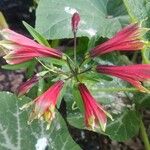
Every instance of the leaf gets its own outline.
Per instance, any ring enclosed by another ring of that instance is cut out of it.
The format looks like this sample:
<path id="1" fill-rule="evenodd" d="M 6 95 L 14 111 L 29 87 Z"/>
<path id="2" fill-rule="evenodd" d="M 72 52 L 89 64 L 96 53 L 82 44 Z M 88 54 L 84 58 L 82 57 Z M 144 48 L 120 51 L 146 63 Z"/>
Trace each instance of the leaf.
<path id="1" fill-rule="evenodd" d="M 73 89 L 73 94 L 72 92 L 74 99 L 74 100 L 79 108 L 81 112 L 85 112 L 82 110 L 84 110 L 83 108 L 83 104 L 82 99 L 80 93 L 78 89 L 78 85 L 74 84 Z"/>
<path id="2" fill-rule="evenodd" d="M 67 80 L 64 84 L 64 85 L 60 93 L 59 97 L 57 101 L 57 107 L 59 110 L 61 103 L 62 99 L 66 91 L 66 89 L 68 84 Z"/>
<path id="3" fill-rule="evenodd" d="M 108 76 L 94 72 L 90 72 L 82 74 L 79 76 L 80 80 L 87 80 L 95 83 L 99 82 L 103 79 L 108 81 L 112 81 L 112 78 Z"/>
<path id="4" fill-rule="evenodd" d="M 23 112 L 19 110 L 19 107 L 21 107 L 23 103 L 31 101 L 28 97 L 23 97 L 21 101 L 14 95 L 10 93 L 6 92 L 0 92 L 0 121 L 1 119 L 0 126 L 0 149 L 7 150 L 9 149 L 14 150 L 25 150 L 30 149 L 28 150 L 37 149 L 43 149 L 64 150 L 71 149 L 76 150 L 80 150 L 79 146 L 75 143 L 69 134 L 65 123 L 63 119 L 57 111 L 56 113 L 56 117 L 53 121 L 49 130 L 45 131 L 45 124 L 41 121 L 34 121 L 31 125 L 27 125 L 27 120 L 28 116 L 26 111 Z"/>
<path id="5" fill-rule="evenodd" d="M 110 0 L 109 0 L 107 6 L 108 4 L 107 9 L 109 15 L 118 16 L 123 15 L 127 15 L 127 13 L 126 9 L 122 0 L 113 1 L 113 2 Z"/>
<path id="6" fill-rule="evenodd" d="M 66 66 L 66 62 L 64 60 L 53 58 L 37 58 L 40 60 L 44 62 L 46 66 L 47 65 L 55 65 L 62 66 Z"/>
<path id="7" fill-rule="evenodd" d="M 23 23 L 26 28 L 29 32 L 34 38 L 36 41 L 43 45 L 50 47 L 49 43 L 48 42 L 41 34 L 37 32 L 34 28 L 24 21 L 23 22 Z"/>
<path id="8" fill-rule="evenodd" d="M 106 133 L 112 140 L 123 141 L 127 140 L 138 134 L 140 124 L 140 120 L 138 115 L 137 115 L 135 111 L 130 110 L 126 110 L 121 116 L 116 118 L 115 121 L 114 121 L 109 124 L 108 125 L 106 129 Z"/>
<path id="9" fill-rule="evenodd" d="M 20 64 L 12 65 L 7 64 L 9 65 L 4 65 L 3 64 L 2 69 L 11 70 L 25 69 L 31 66 L 32 62 L 33 61 L 28 61 L 30 62 L 25 62 Z"/>
<path id="10" fill-rule="evenodd" d="M 125 5 L 129 15 L 131 18 L 133 22 L 141 21 L 147 18 L 147 13 L 145 5 L 145 1 L 143 0 L 123 0 L 123 1 Z"/>
<path id="11" fill-rule="evenodd" d="M 107 6 L 108 15 L 111 17 L 113 17 L 117 18 L 120 22 L 122 26 L 125 26 L 129 24 L 129 17 L 123 2 L 122 0 L 113 1 L 109 0 Z"/>
<path id="12" fill-rule="evenodd" d="M 73 38 L 73 34 L 71 28 L 71 18 L 73 13 L 77 11 L 79 12 L 81 20 L 80 23 L 77 35 L 78 37 L 85 36 L 91 38 L 96 35 L 105 37 L 111 37 L 117 31 L 121 28 L 121 24 L 118 17 L 114 17 L 110 18 L 107 14 L 107 4 L 108 0 L 83 0 L 85 1 L 78 0 L 74 1 L 70 0 L 66 1 L 67 0 L 41 0 L 38 5 L 38 7 L 36 13 L 36 30 L 38 31 L 44 36 L 48 39 L 56 39 L 69 38 Z M 120 18 L 122 17 L 121 15 Z"/>
<path id="13" fill-rule="evenodd" d="M 145 108 L 150 108 L 150 94 L 144 94 L 146 93 L 142 94 L 144 93 L 138 93 L 136 94 L 135 94 L 133 98 L 134 102 L 138 108 L 144 107 Z"/>
<path id="14" fill-rule="evenodd" d="M 69 84 L 65 94 L 64 95 L 64 99 L 67 103 L 66 102 L 67 106 L 67 120 L 69 123 L 70 124 L 78 128 L 82 128 L 81 129 L 85 128 L 84 124 L 83 115 L 84 110 L 83 109 L 83 105 L 81 97 L 76 85 L 74 84 L 73 86 L 73 83 L 70 83 L 70 86 Z"/>

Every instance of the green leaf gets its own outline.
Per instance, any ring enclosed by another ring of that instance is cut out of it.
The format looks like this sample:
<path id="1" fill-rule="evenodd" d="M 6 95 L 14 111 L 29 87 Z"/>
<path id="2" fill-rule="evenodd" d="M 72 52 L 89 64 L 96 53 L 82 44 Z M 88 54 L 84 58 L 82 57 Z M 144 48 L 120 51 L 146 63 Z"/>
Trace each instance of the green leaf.
<path id="1" fill-rule="evenodd" d="M 38 5 L 38 7 L 36 13 L 36 27 L 37 31 L 38 31 L 48 39 L 50 39 L 72 38 L 73 34 L 71 28 L 71 18 L 73 13 L 77 11 L 79 12 L 81 20 L 80 23 L 77 35 L 78 37 L 85 36 L 91 38 L 96 35 L 106 37 L 111 37 L 117 31 L 121 28 L 121 24 L 118 17 L 114 17 L 110 18 L 109 17 L 107 13 L 107 4 L 108 0 L 83 0 L 85 1 L 78 0 L 74 1 L 70 0 L 66 1 L 67 0 L 41 0 Z M 120 18 L 122 17 L 121 15 Z"/>
<path id="2" fill-rule="evenodd" d="M 9 65 L 4 65 L 3 64 L 2 69 L 11 70 L 25 69 L 31 66 L 32 62 L 33 61 L 28 61 L 30 62 L 25 62 L 20 64 L 12 65 L 7 64 Z"/>
<path id="3" fill-rule="evenodd" d="M 83 107 L 83 103 L 79 92 L 77 88 L 77 86 L 72 83 L 71 82 L 68 86 L 68 87 L 65 94 L 64 95 L 64 100 L 66 101 L 67 107 L 67 120 L 69 123 L 70 124 L 78 128 L 82 128 L 81 129 L 85 128 L 84 124 L 83 111 L 84 113 Z"/>
<path id="4" fill-rule="evenodd" d="M 36 64 L 37 66 L 37 62 L 34 58 L 31 62 L 30 66 L 27 68 L 26 72 L 26 76 L 27 78 L 31 78 L 33 75 L 35 70 Z"/>
<path id="5" fill-rule="evenodd" d="M 66 62 L 64 60 L 52 58 L 37 58 L 40 60 L 46 64 L 44 65 L 51 65 L 49 66 L 54 65 L 63 66 L 67 66 Z"/>
<path id="6" fill-rule="evenodd" d="M 59 110 L 61 102 L 64 95 L 66 91 L 67 85 L 68 87 L 68 83 L 67 80 L 64 84 L 63 88 L 60 93 L 60 95 L 57 101 L 57 107 Z"/>
<path id="7" fill-rule="evenodd" d="M 114 16 L 127 15 L 127 12 L 122 0 L 113 1 L 113 2 L 110 0 L 109 0 L 107 6 L 108 4 L 107 9 L 109 15 L 113 15 L 112 18 Z"/>
<path id="8" fill-rule="evenodd" d="M 26 28 L 36 41 L 41 44 L 46 46 L 50 47 L 49 43 L 48 42 L 41 34 L 37 32 L 34 28 L 24 21 L 23 22 L 23 23 Z"/>
<path id="9" fill-rule="evenodd" d="M 129 17 L 123 2 L 122 0 L 113 1 L 109 0 L 108 3 L 107 8 L 108 14 L 110 18 L 113 17 L 117 18 L 120 22 L 122 26 L 125 26 L 129 24 Z"/>
<path id="10" fill-rule="evenodd" d="M 84 112 L 83 104 L 82 99 L 80 93 L 78 89 L 78 83 L 76 86 L 74 83 L 73 90 L 73 94 L 74 100 L 79 108 L 81 112 Z"/>
<path id="11" fill-rule="evenodd" d="M 129 15 L 131 18 L 133 22 L 141 21 L 147 18 L 147 13 L 145 5 L 145 1 L 143 0 L 123 0 L 123 1 L 125 5 Z"/>
<path id="12" fill-rule="evenodd" d="M 106 134 L 113 140 L 121 141 L 125 141 L 129 139 L 138 134 L 140 124 L 140 120 L 138 115 L 137 115 L 135 111 L 130 110 L 126 110 L 122 115 L 121 114 L 119 118 L 118 115 L 115 120 L 116 121 L 114 121 L 109 124 L 108 125 L 106 129 Z"/>
<path id="13" fill-rule="evenodd" d="M 80 150 L 81 148 L 76 144 L 75 143 L 69 134 L 65 123 L 63 119 L 59 113 L 57 111 L 55 118 L 52 123 L 50 129 L 46 131 L 44 122 L 42 121 L 34 121 L 31 125 L 27 125 L 27 120 L 28 116 L 27 112 L 23 112 L 19 110 L 19 106 L 20 107 L 25 103 L 31 101 L 28 97 L 23 97 L 21 101 L 14 95 L 10 93 L 6 92 L 0 92 L 0 121 L 1 119 L 0 126 L 0 149 L 5 150 L 11 149 L 18 150 L 25 150 L 30 149 L 28 150 L 39 149 L 45 149 L 68 150 L 66 149 Z"/>
<path id="14" fill-rule="evenodd" d="M 144 93 L 138 93 L 134 95 L 133 99 L 135 103 L 138 108 L 144 107 L 145 108 L 150 108 L 150 94 L 144 94 L 146 93 L 142 94 Z"/>
<path id="15" fill-rule="evenodd" d="M 40 79 L 38 83 L 38 87 L 37 96 L 41 95 L 44 91 L 45 86 L 45 82 L 44 79 Z"/>
<path id="16" fill-rule="evenodd" d="M 90 72 L 82 74 L 79 76 L 80 81 L 81 80 L 82 82 L 82 80 L 85 81 L 88 80 L 86 81 L 95 82 L 96 83 L 101 81 L 103 79 L 108 81 L 112 81 L 112 78 L 108 76 L 94 72 Z"/>

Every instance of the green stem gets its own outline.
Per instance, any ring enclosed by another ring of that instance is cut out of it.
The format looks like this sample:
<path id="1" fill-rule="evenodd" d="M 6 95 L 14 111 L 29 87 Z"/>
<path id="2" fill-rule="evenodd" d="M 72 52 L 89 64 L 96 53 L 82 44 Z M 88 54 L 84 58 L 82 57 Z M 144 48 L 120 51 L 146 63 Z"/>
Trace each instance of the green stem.
<path id="1" fill-rule="evenodd" d="M 69 56 L 65 54 L 66 58 L 66 61 L 67 65 L 69 60 L 75 68 L 76 66 L 72 60 Z"/>
<path id="2" fill-rule="evenodd" d="M 87 72 L 90 71 L 91 71 L 92 67 L 90 68 L 89 68 L 78 73 L 77 74 L 76 76 Z M 75 76 L 73 75 L 70 76 L 64 80 L 67 80 Z"/>
<path id="3" fill-rule="evenodd" d="M 56 74 L 61 74 L 67 76 L 69 76 L 63 72 L 59 70 L 55 70 L 48 67 L 41 61 L 37 58 L 36 58 L 39 63 L 46 69 L 50 72 L 52 72 Z"/>
<path id="4" fill-rule="evenodd" d="M 76 58 L 77 60 L 76 55 L 76 32 L 72 33 L 74 34 L 74 61 L 76 65 Z"/>
<path id="5" fill-rule="evenodd" d="M 69 78 L 75 77 L 75 78 L 79 83 L 79 80 L 77 76 L 77 72 L 73 70 L 71 66 L 68 58 L 67 59 L 67 63 L 69 68 L 72 73 L 73 74 L 69 77 L 64 80 L 66 80 L 71 79 Z M 75 67 L 75 69 L 76 69 L 76 68 Z"/>
<path id="6" fill-rule="evenodd" d="M 150 145 L 147 133 L 146 134 L 146 130 L 144 124 L 142 120 L 142 119 L 141 117 L 140 124 L 140 129 L 141 139 L 143 140 L 145 148 L 145 150 L 150 150 Z"/>
<path id="7" fill-rule="evenodd" d="M 67 64 L 69 68 L 73 75 L 75 74 L 75 73 L 71 66 L 68 58 L 67 59 Z"/>

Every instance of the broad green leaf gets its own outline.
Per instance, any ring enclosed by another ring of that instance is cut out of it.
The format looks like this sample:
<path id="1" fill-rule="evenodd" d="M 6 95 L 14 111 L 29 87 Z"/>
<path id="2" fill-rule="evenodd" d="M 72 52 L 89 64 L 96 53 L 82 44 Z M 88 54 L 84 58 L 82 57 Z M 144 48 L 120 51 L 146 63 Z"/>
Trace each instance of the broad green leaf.
<path id="1" fill-rule="evenodd" d="M 147 13 L 145 5 L 145 1 L 143 0 L 123 0 L 124 3 L 128 12 L 128 13 L 131 18 L 133 22 L 137 22 L 138 20 L 138 22 L 143 20 L 147 18 Z"/>
<path id="2" fill-rule="evenodd" d="M 14 95 L 10 93 L 6 92 L 0 92 L 0 121 L 1 119 L 0 126 L 0 149 L 5 150 L 11 149 L 12 150 L 31 150 L 36 149 L 63 150 L 71 149 L 76 150 L 80 150 L 79 146 L 75 143 L 69 134 L 65 123 L 63 119 L 58 112 L 56 112 L 56 116 L 51 125 L 49 130 L 46 131 L 44 122 L 42 121 L 34 121 L 31 125 L 27 125 L 28 113 L 24 111 L 23 112 L 19 110 L 19 106 L 20 107 L 25 103 L 31 101 L 29 98 L 25 97 L 22 98 L 22 100 L 19 99 Z"/>
<path id="3" fill-rule="evenodd" d="M 94 72 L 89 72 L 79 75 L 80 80 L 85 80 L 96 83 L 101 81 L 101 79 L 103 79 L 108 81 L 112 81 L 112 78 L 108 76 L 104 75 Z"/>
<path id="4" fill-rule="evenodd" d="M 113 17 L 117 18 L 120 22 L 122 26 L 127 26 L 125 25 L 129 24 L 129 17 L 123 2 L 122 0 L 115 0 L 117 1 L 108 0 L 107 8 L 108 14 L 110 18 Z"/>
<path id="5" fill-rule="evenodd" d="M 72 38 L 73 36 L 71 28 L 71 18 L 73 13 L 77 11 L 80 15 L 81 19 L 77 35 L 78 37 L 82 36 L 86 36 L 90 38 L 91 38 L 96 35 L 106 37 L 111 37 L 117 31 L 121 28 L 121 24 L 118 17 L 114 17 L 110 18 L 107 13 L 107 4 L 108 0 L 66 0 L 41 0 L 38 5 L 38 7 L 36 13 L 36 27 L 37 31 L 38 31 L 48 39 Z M 120 18 L 122 17 L 121 15 Z"/>
<path id="6" fill-rule="evenodd" d="M 25 69 L 29 67 L 30 65 L 31 67 L 32 61 L 28 61 L 30 62 L 25 62 L 20 64 L 12 65 L 6 64 L 8 65 L 4 65 L 3 64 L 2 69 L 11 70 Z"/>
<path id="7" fill-rule="evenodd" d="M 145 108 L 150 108 L 150 94 L 144 94 L 146 93 L 142 94 L 144 93 L 138 93 L 136 94 L 135 94 L 133 98 L 134 102 L 138 108 L 144 107 Z"/>
<path id="8" fill-rule="evenodd" d="M 113 2 L 110 0 L 108 0 L 107 9 L 109 15 L 113 15 L 112 18 L 114 16 L 127 15 L 127 12 L 122 0 L 113 1 Z"/>
<path id="9" fill-rule="evenodd" d="M 77 85 L 74 85 L 73 81 L 72 83 L 71 81 L 67 88 L 66 93 L 64 95 L 64 100 L 66 101 L 67 107 L 67 119 L 69 123 L 70 124 L 78 128 L 83 128 L 81 129 L 85 128 L 84 124 L 83 115 L 84 110 L 83 109 L 83 104 L 80 94 L 78 90 Z"/>
<path id="10" fill-rule="evenodd" d="M 27 68 L 26 72 L 26 76 L 27 78 L 31 78 L 33 76 L 37 63 L 37 62 L 34 58 L 31 62 L 30 66 Z"/>
<path id="11" fill-rule="evenodd" d="M 60 95 L 57 101 L 57 107 L 59 110 L 59 108 L 61 104 L 62 99 L 66 91 L 67 85 L 68 87 L 68 83 L 67 80 L 64 84 L 63 88 L 60 93 Z"/>
<path id="12" fill-rule="evenodd" d="M 138 134 L 140 122 L 139 117 L 136 113 L 136 112 L 131 110 L 127 110 L 119 117 L 117 116 L 114 121 L 109 124 L 108 125 L 106 129 L 106 133 L 112 140 L 121 141 L 125 141 L 129 139 Z"/>
<path id="13" fill-rule="evenodd" d="M 104 64 L 107 65 L 105 64 L 110 65 L 127 65 L 132 64 L 132 63 L 126 55 L 121 55 L 121 54 L 117 52 L 113 52 L 111 53 L 110 53 L 99 58 L 95 58 L 95 61 L 100 64 Z"/>
<path id="14" fill-rule="evenodd" d="M 78 89 L 78 85 L 74 84 L 73 89 L 73 94 L 72 92 L 74 99 L 74 100 L 76 103 L 76 104 L 79 108 L 81 112 L 85 112 L 83 110 L 83 104 L 82 99 L 80 93 Z"/>
<path id="15" fill-rule="evenodd" d="M 23 23 L 26 28 L 36 41 L 43 45 L 50 47 L 49 43 L 48 42 L 41 34 L 37 32 L 34 28 L 24 21 L 23 22 Z"/>

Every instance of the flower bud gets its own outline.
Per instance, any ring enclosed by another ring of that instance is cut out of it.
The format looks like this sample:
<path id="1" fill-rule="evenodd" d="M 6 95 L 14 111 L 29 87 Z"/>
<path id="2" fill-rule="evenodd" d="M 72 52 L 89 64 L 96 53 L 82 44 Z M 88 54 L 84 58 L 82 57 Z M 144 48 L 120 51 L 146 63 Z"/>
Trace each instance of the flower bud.
<path id="1" fill-rule="evenodd" d="M 80 17 L 78 13 L 77 12 L 73 14 L 71 23 L 72 27 L 72 30 L 75 34 L 77 31 L 80 20 Z"/>

